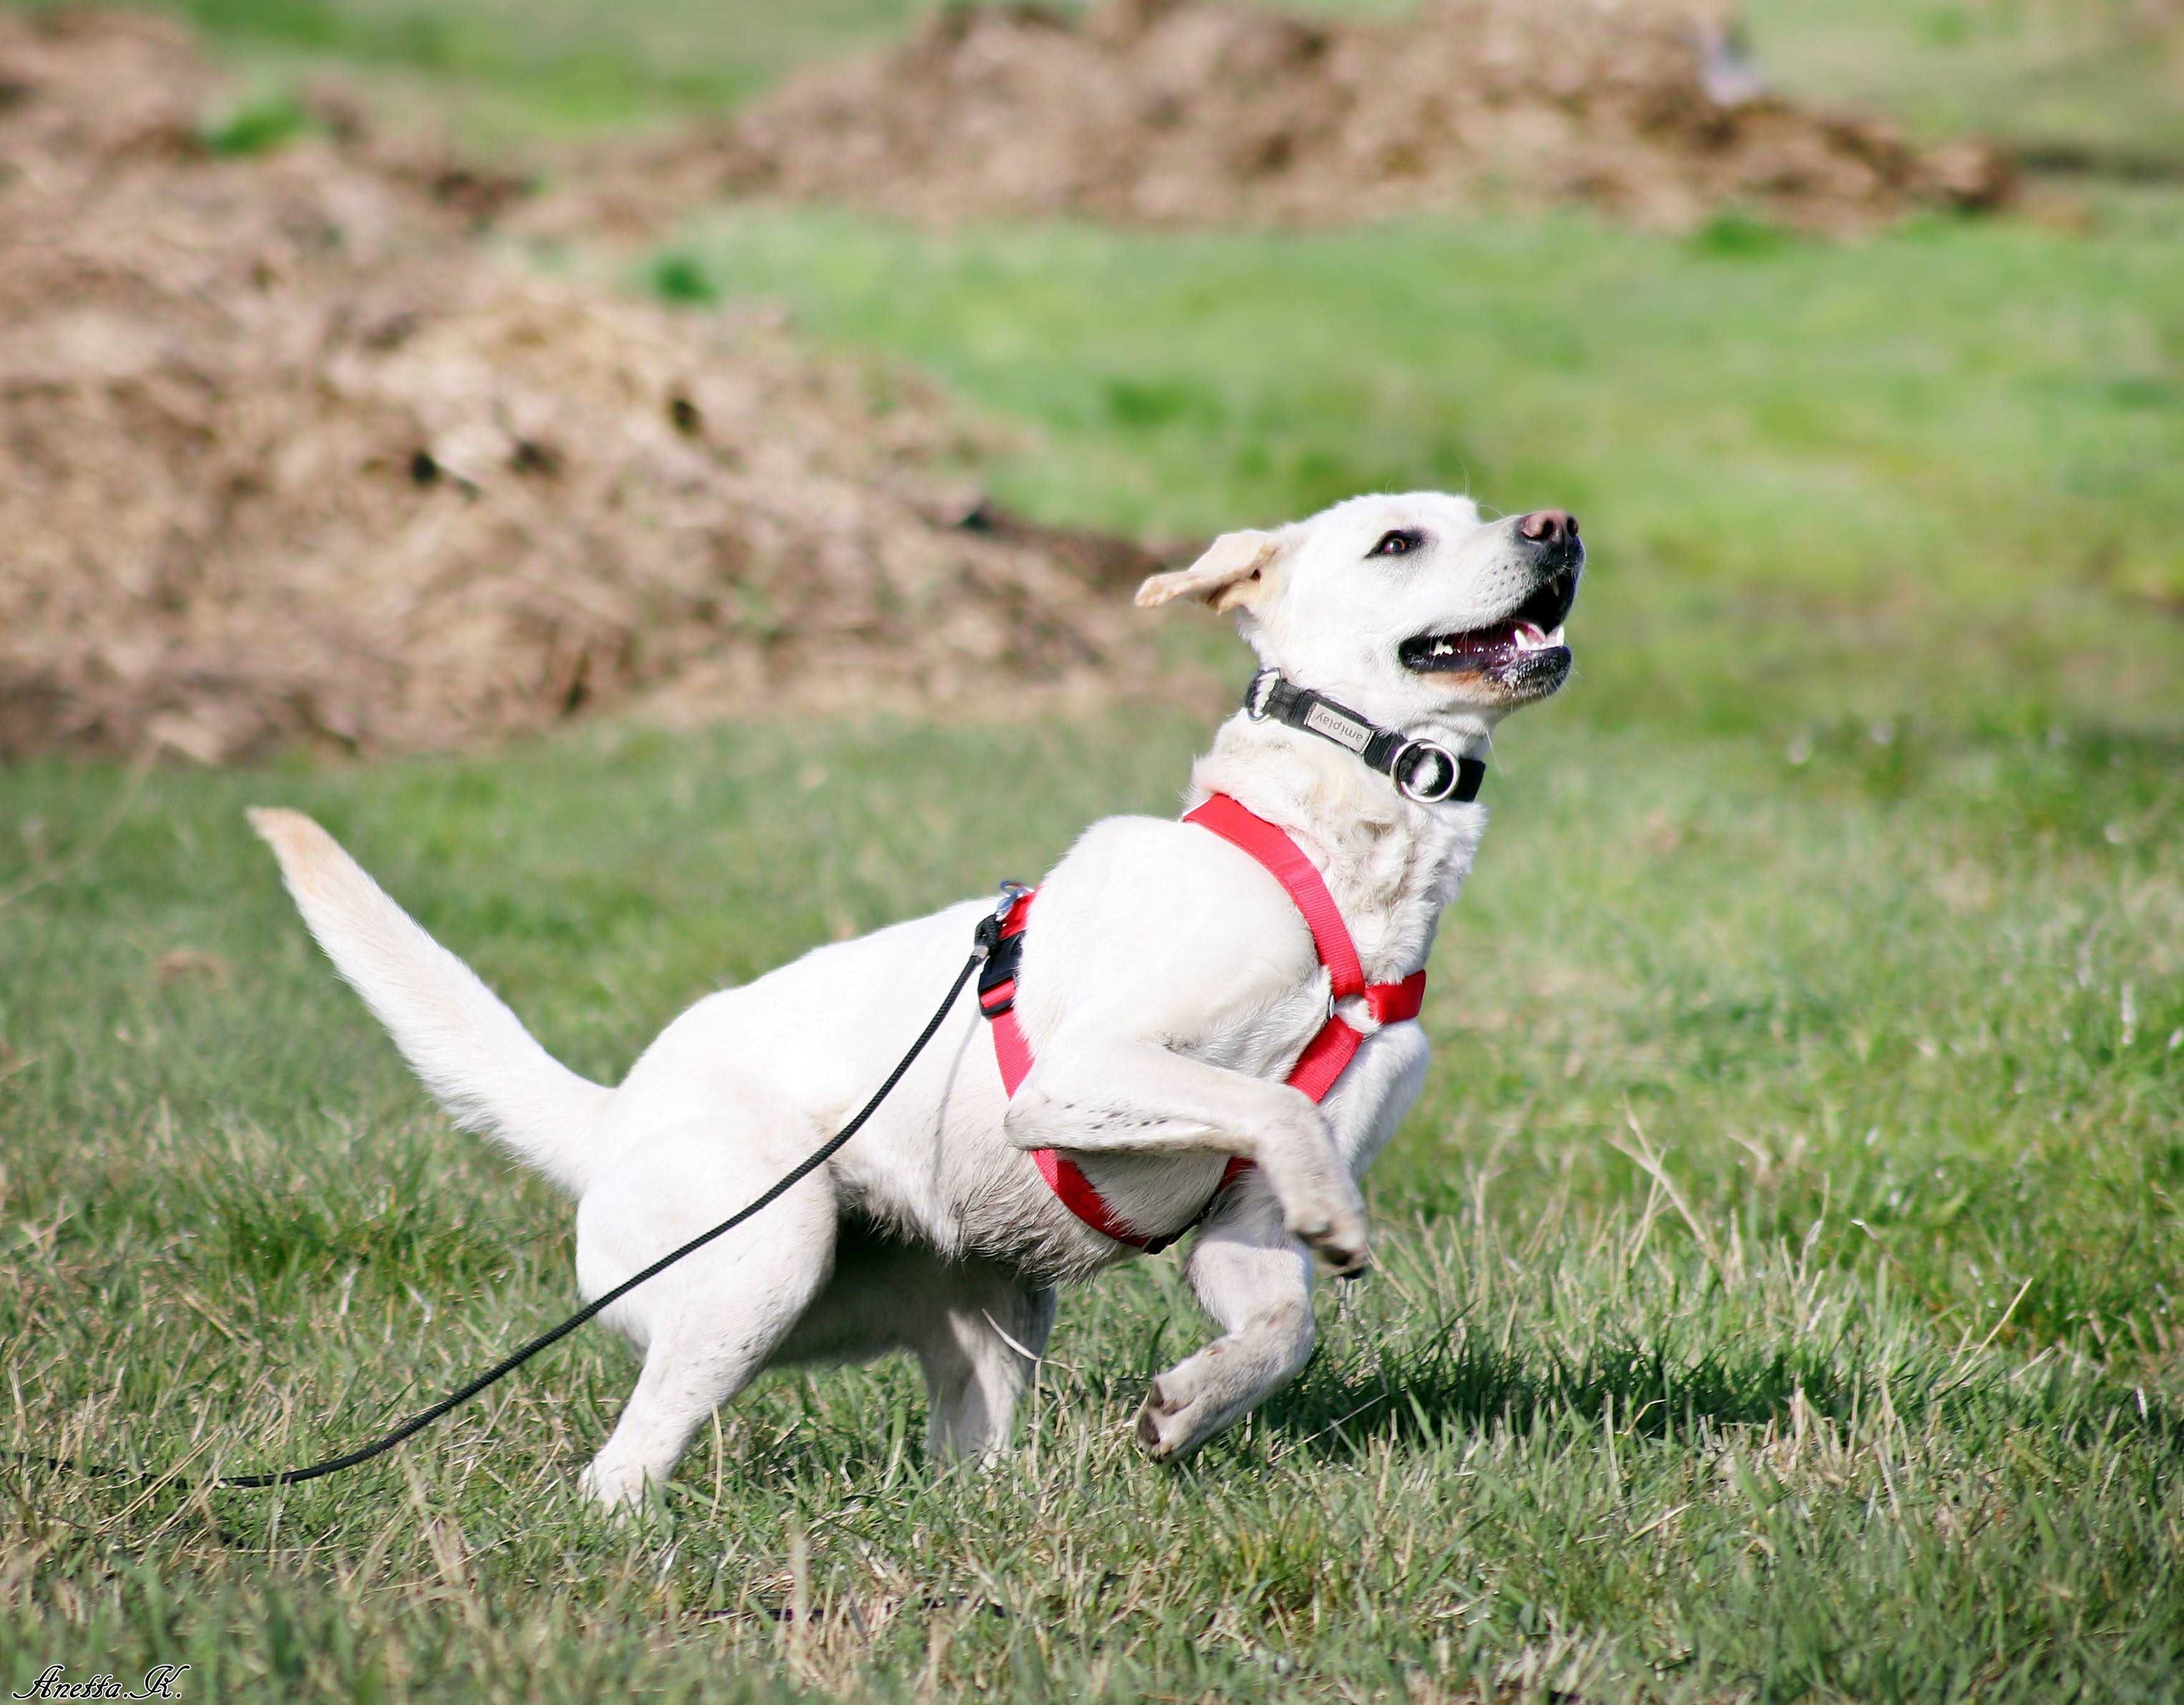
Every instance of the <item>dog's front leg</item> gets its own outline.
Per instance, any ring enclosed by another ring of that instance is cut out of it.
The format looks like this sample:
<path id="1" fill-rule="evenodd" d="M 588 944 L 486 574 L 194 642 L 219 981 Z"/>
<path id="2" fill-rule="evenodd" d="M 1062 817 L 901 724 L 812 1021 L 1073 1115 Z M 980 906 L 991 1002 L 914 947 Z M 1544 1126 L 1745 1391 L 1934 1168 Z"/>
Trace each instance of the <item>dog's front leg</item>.
<path id="1" fill-rule="evenodd" d="M 1367 1231 L 1362 1199 L 1318 1105 L 1294 1088 L 1183 1056 L 1157 1045 L 1064 1033 L 1046 1042 L 1006 1114 L 1004 1131 L 1014 1146 L 1139 1155 L 1209 1151 L 1247 1157 L 1258 1163 L 1283 1226 L 1341 1274 L 1356 1273 L 1365 1267 Z"/>
<path id="2" fill-rule="evenodd" d="M 1136 1420 L 1136 1439 L 1156 1462 L 1178 1460 L 1249 1411 L 1301 1368 L 1314 1348 L 1311 1262 L 1282 1226 L 1279 1208 L 1262 1181 L 1248 1177 L 1230 1188 L 1194 1240 L 1186 1272 L 1201 1306 L 1224 1328 L 1224 1335 L 1154 1379 Z"/>

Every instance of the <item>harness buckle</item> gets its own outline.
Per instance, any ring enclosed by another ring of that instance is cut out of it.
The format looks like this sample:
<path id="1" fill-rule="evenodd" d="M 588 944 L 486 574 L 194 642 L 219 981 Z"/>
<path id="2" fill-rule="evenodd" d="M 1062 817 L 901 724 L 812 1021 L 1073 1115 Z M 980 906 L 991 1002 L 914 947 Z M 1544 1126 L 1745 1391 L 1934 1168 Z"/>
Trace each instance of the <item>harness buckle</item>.
<path id="1" fill-rule="evenodd" d="M 1440 743 L 1418 736 L 1404 740 L 1390 760 L 1389 774 L 1401 794 L 1414 802 L 1429 805 L 1444 801 L 1456 790 L 1462 772 L 1456 755 Z M 1430 765 L 1434 779 L 1422 782 L 1416 772 Z"/>
<path id="2" fill-rule="evenodd" d="M 1013 1007 L 1024 936 L 1022 928 L 1011 934 L 1002 933 L 1008 919 L 1025 896 L 1034 891 L 1024 884 L 1004 881 L 995 905 L 977 925 L 976 939 L 983 961 L 978 980 L 978 1005 L 988 1020 L 996 1020 Z"/>

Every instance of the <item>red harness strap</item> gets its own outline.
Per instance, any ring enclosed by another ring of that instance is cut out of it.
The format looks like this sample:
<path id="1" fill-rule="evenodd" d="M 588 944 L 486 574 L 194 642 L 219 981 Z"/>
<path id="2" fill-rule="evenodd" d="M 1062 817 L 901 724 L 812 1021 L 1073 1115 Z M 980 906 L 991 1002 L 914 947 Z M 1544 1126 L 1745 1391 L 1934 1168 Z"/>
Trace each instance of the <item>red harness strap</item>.
<path id="1" fill-rule="evenodd" d="M 1319 872 L 1285 833 L 1225 794 L 1214 794 L 1184 819 L 1218 834 L 1256 860 L 1280 883 L 1304 917 L 1330 981 L 1330 1006 L 1361 995 L 1380 1025 L 1414 1019 L 1421 1009 L 1426 972 L 1422 969 L 1397 983 L 1368 984 L 1350 933 Z M 1042 1176 L 1058 1198 L 1080 1219 L 1108 1237 L 1150 1253 L 1164 1249 L 1183 1233 L 1145 1238 L 1118 1218 L 1078 1164 L 1054 1149 L 1031 1151 Z M 1327 1022 L 1306 1045 L 1286 1081 L 1318 1103 L 1329 1093 L 1363 1042 L 1363 1034 L 1332 1011 Z M 1034 1062 L 1013 1008 L 1017 984 L 1012 975 L 980 986 L 980 1006 L 990 1022 L 998 1065 L 1007 1095 L 1013 1097 Z M 998 933 L 1004 943 L 1022 935 L 1034 894 L 1028 890 L 1015 900 Z M 1231 1159 L 1206 1207 L 1252 1162 L 1240 1156 Z"/>

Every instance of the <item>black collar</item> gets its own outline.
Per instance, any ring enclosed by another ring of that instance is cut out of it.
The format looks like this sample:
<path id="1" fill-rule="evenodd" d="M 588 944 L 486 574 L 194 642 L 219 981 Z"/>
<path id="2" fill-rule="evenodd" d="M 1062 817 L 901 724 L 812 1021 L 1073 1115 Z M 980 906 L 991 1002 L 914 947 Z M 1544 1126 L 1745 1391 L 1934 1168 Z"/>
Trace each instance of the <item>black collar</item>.
<path id="1" fill-rule="evenodd" d="M 1468 803 L 1476 799 L 1486 770 L 1483 761 L 1457 756 L 1440 743 L 1381 727 L 1314 690 L 1295 686 L 1272 668 L 1260 670 L 1246 688 L 1243 709 L 1253 721 L 1271 720 L 1321 736 L 1357 754 L 1369 768 L 1388 776 L 1401 795 L 1418 804 Z"/>

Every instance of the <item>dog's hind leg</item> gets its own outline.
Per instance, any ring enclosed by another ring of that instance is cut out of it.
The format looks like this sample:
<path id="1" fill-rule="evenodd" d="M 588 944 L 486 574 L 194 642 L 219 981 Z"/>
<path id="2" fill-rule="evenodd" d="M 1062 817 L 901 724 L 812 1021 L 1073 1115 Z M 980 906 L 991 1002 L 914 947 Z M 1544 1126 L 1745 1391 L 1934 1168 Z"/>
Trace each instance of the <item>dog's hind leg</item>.
<path id="1" fill-rule="evenodd" d="M 928 1452 L 932 1463 L 992 1459 L 1007 1444 L 1017 1402 L 1031 1381 L 1055 1318 L 1056 1294 L 989 1262 L 952 1262 L 945 1270 L 945 1292 L 924 1317 L 913 1346 L 921 1360 L 928 1393 Z"/>
<path id="2" fill-rule="evenodd" d="M 1279 1208 L 1262 1176 L 1247 1176 L 1228 1191 L 1195 1239 L 1185 1271 L 1201 1306 L 1226 1329 L 1223 1336 L 1154 1379 L 1136 1421 L 1137 1440 L 1155 1461 L 1172 1461 L 1187 1455 L 1291 1379 L 1310 1357 L 1316 1338 L 1311 1295 L 1312 1265 L 1304 1248 L 1284 1230 Z"/>
<path id="3" fill-rule="evenodd" d="M 827 1280 L 833 1257 L 838 1208 L 831 1183 L 822 1173 L 805 1180 L 757 1217 L 638 1288 L 604 1317 L 644 1346 L 644 1368 L 614 1431 L 582 1478 L 587 1494 L 610 1509 L 641 1502 L 648 1484 L 666 1481 L 699 1426 L 762 1369 Z M 617 1170 L 616 1182 L 587 1197 L 579 1214 L 580 1279 L 592 1295 L 729 1216 L 758 1195 L 783 1169 L 768 1143 L 714 1130 L 702 1145 L 678 1139 L 649 1145 Z"/>
<path id="4" fill-rule="evenodd" d="M 934 1463 L 991 1457 L 1006 1443 L 1016 1405 L 1029 1383 L 1054 1319 L 1055 1292 L 998 1263 L 974 1257 L 950 1261 L 928 1246 L 891 1237 L 851 1213 L 840 1224 L 830 1282 L 775 1351 L 771 1365 L 865 1361 L 898 1349 L 909 1349 L 921 1360 L 928 1394 L 928 1455 Z"/>

